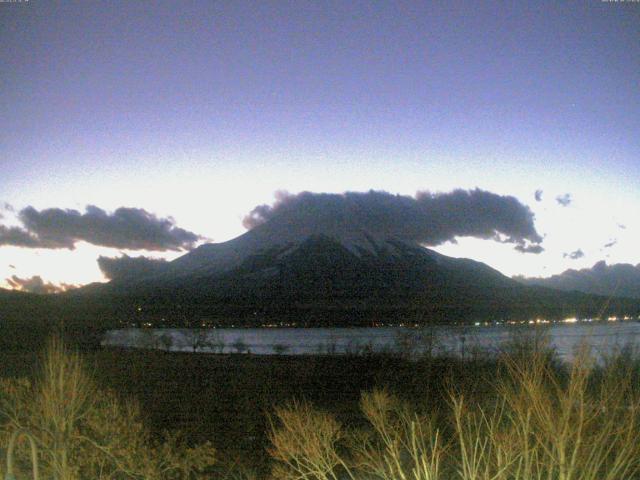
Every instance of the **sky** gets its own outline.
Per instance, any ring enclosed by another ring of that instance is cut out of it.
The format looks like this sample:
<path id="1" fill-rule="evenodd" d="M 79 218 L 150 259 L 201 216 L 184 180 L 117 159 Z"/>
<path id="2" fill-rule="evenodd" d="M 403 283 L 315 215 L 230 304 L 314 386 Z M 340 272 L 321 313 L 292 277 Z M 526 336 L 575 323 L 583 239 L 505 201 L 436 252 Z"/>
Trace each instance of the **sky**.
<path id="1" fill-rule="evenodd" d="M 549 276 L 571 268 L 586 268 L 604 259 L 607 263 L 640 264 L 640 3 L 599 1 L 561 2 L 498 2 L 162 1 L 62 2 L 25 0 L 0 3 L 0 286 L 19 289 L 35 276 L 48 285 L 76 285 L 105 280 L 96 259 L 124 255 L 174 259 L 202 242 L 229 240 L 247 231 L 242 220 L 259 205 L 276 205 L 283 194 L 379 191 L 414 198 L 461 189 L 480 190 L 515 199 L 530 210 L 543 252 L 525 254 L 494 238 L 461 235 L 431 246 L 443 254 L 480 260 L 508 275 Z"/>

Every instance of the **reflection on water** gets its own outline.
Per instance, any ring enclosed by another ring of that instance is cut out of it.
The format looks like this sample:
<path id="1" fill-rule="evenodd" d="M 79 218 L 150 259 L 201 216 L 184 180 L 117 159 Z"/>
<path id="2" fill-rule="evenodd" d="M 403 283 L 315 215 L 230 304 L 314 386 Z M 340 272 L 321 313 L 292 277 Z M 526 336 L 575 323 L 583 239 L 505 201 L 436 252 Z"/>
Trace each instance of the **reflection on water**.
<path id="1" fill-rule="evenodd" d="M 367 328 L 250 328 L 194 330 L 186 329 L 125 329 L 108 331 L 102 344 L 111 346 L 149 348 L 162 348 L 174 351 L 192 351 L 221 353 L 282 354 L 332 354 L 382 352 L 416 353 L 427 350 L 434 354 L 445 353 L 466 356 L 478 354 L 494 353 L 522 336 L 537 337 L 547 335 L 551 346 L 565 359 L 570 359 L 577 348 L 584 344 L 591 346 L 596 354 L 607 353 L 627 345 L 637 345 L 640 340 L 640 322 L 628 321 L 624 322 L 603 322 L 541 325 L 459 326 L 441 326 L 418 329 L 399 327 Z"/>

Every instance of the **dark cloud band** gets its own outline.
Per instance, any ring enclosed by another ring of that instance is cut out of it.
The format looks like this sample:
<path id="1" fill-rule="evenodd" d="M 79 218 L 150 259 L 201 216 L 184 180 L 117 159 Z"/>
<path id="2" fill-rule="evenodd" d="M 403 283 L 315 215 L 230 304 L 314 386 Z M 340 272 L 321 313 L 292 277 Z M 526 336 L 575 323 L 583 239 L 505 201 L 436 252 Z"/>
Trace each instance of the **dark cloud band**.
<path id="1" fill-rule="evenodd" d="M 460 189 L 447 193 L 418 192 L 415 197 L 398 195 L 377 191 L 330 194 L 305 192 L 295 195 L 279 193 L 273 205 L 261 205 L 253 209 L 242 222 L 246 228 L 253 229 L 273 219 L 292 224 L 313 224 L 318 222 L 348 225 L 375 234 L 389 236 L 433 246 L 465 236 L 487 239 L 492 239 L 515 244 L 520 251 L 539 254 L 542 249 L 538 244 L 543 240 L 534 227 L 534 215 L 530 209 L 511 196 L 502 196 L 478 189 L 468 191 Z"/>
<path id="2" fill-rule="evenodd" d="M 34 235 L 20 227 L 7 227 L 0 224 L 0 246 L 14 246 L 32 248 L 56 248 L 54 247 L 48 247 L 44 246 L 42 241 Z"/>
<path id="3" fill-rule="evenodd" d="M 32 207 L 27 207 L 19 212 L 18 217 L 23 227 L 12 227 L 0 226 L 0 245 L 9 245 L 32 248 L 62 248 L 73 249 L 78 241 L 82 241 L 95 245 L 122 249 L 159 251 L 191 249 L 201 237 L 194 233 L 175 226 L 173 219 L 167 218 L 159 218 L 143 209 L 131 208 L 120 208 L 111 213 L 94 206 L 87 206 L 84 213 L 74 210 L 66 210 L 54 208 L 39 211 Z"/>

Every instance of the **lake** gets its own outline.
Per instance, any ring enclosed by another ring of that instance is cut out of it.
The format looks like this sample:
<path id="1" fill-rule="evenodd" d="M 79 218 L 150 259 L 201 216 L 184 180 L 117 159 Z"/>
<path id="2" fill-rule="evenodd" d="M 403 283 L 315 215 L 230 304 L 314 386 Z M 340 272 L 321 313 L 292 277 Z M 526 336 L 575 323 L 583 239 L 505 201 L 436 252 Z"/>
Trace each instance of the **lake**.
<path id="1" fill-rule="evenodd" d="M 390 327 L 366 328 L 221 328 L 201 330 L 179 329 L 139 329 L 133 328 L 108 331 L 102 345 L 135 348 L 167 348 L 173 351 L 193 351 L 195 346 L 197 351 L 223 353 L 248 353 L 260 355 L 285 354 L 295 355 L 308 354 L 338 354 L 376 352 L 400 352 L 412 354 L 427 350 L 435 354 L 444 353 L 465 356 L 498 352 L 516 338 L 523 336 L 533 337 L 547 335 L 551 344 L 563 359 L 570 360 L 576 349 L 583 344 L 591 346 L 596 354 L 610 352 L 627 345 L 640 346 L 640 322 L 636 321 L 556 323 L 545 325 L 512 325 L 440 326 L 426 328 Z"/>

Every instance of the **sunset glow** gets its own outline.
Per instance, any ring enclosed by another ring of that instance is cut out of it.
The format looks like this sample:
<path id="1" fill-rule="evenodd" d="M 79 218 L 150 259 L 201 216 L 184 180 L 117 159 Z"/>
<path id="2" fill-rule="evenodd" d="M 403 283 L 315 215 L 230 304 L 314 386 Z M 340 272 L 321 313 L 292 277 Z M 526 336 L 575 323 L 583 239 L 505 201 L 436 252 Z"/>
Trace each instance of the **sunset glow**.
<path id="1" fill-rule="evenodd" d="M 55 4 L 36 2 L 0 3 L 2 75 L 0 145 L 2 176 L 0 223 L 5 229 L 0 246 L 0 286 L 16 287 L 11 278 L 28 279 L 36 276 L 55 285 L 80 285 L 105 280 L 96 259 L 122 255 L 175 259 L 189 250 L 187 243 L 174 249 L 121 248 L 79 240 L 72 249 L 18 246 L 9 239 L 8 229 L 25 227 L 19 213 L 31 206 L 38 213 L 52 208 L 82 212 L 91 204 L 110 215 L 121 207 L 141 210 L 199 237 L 197 243 L 226 241 L 245 232 L 242 219 L 258 205 L 274 203 L 276 192 L 365 192 L 373 190 L 414 197 L 418 191 L 443 192 L 477 188 L 516 199 L 533 211 L 536 231 L 543 237 L 541 253 L 521 253 L 496 240 L 464 237 L 433 247 L 442 254 L 479 260 L 507 275 L 545 276 L 596 265 L 596 262 L 640 264 L 640 95 L 640 45 L 637 41 L 638 5 L 600 2 L 504 6 L 492 3 L 455 8 L 449 4 L 412 3 L 402 6 L 390 2 L 375 9 L 365 2 L 337 2 L 301 4 L 232 2 Z"/>

